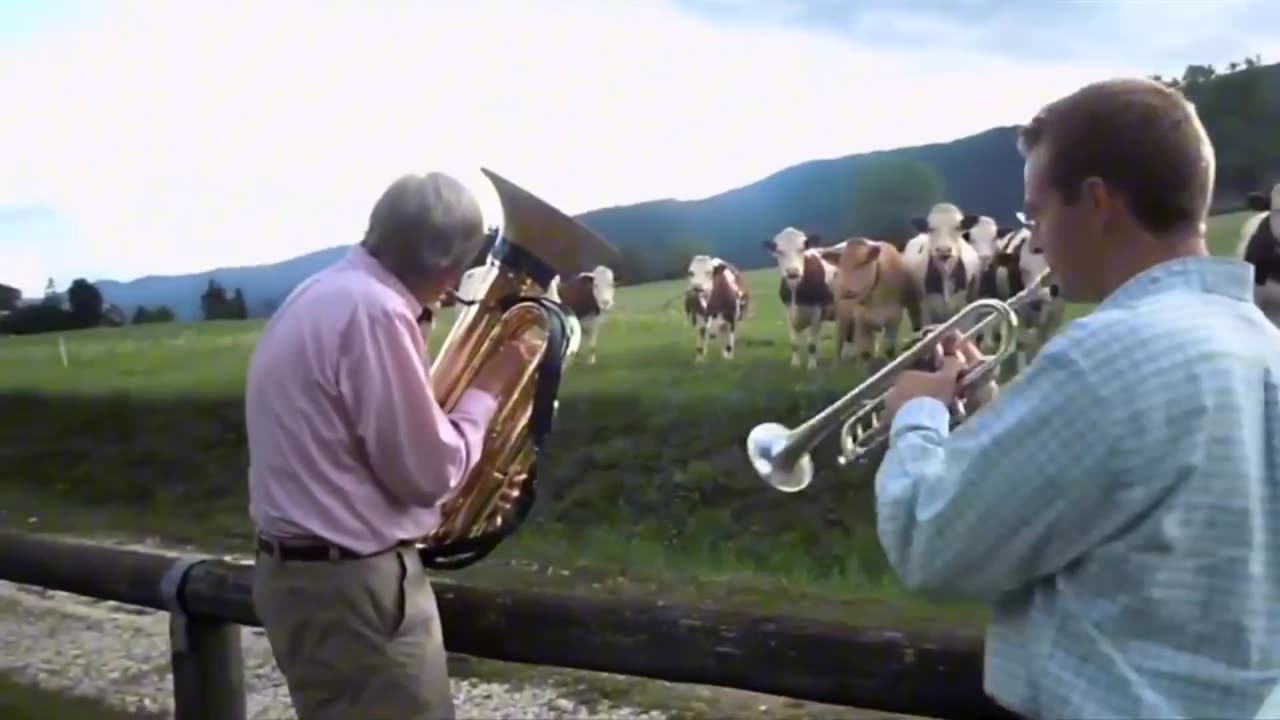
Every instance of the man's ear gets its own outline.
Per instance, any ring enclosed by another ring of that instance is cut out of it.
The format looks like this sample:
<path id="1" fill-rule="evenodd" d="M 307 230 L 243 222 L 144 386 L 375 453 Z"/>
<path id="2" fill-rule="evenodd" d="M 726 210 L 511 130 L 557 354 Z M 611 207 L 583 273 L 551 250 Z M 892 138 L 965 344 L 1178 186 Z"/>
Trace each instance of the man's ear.
<path id="1" fill-rule="evenodd" d="M 1080 187 L 1080 201 L 1087 204 L 1088 209 L 1101 213 L 1107 213 L 1113 211 L 1116 206 L 1116 202 L 1105 182 L 1100 178 L 1093 175 L 1082 180 Z"/>

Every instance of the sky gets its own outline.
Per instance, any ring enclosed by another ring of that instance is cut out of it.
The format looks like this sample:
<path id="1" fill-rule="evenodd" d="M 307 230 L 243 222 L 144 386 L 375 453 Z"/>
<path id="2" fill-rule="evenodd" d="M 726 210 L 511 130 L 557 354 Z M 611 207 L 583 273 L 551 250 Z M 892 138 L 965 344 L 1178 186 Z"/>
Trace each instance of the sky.
<path id="1" fill-rule="evenodd" d="M 442 169 L 471 187 L 492 225 L 502 222 L 496 195 L 478 168 L 487 166 L 569 213 L 659 198 L 696 199 L 721 192 L 806 160 L 963 137 L 995 125 L 1022 123 L 1045 103 L 1100 77 L 1179 73 L 1188 62 L 1222 63 L 1257 53 L 1268 63 L 1280 58 L 1280 4 L 1269 0 L 1115 0 L 1111 2 L 958 0 L 377 0 L 218 0 L 96 0 L 0 0 L 0 281 L 38 296 L 51 275 L 62 289 L 75 277 L 122 279 L 280 261 L 310 251 L 359 240 L 373 202 L 390 181 L 404 173 Z"/>

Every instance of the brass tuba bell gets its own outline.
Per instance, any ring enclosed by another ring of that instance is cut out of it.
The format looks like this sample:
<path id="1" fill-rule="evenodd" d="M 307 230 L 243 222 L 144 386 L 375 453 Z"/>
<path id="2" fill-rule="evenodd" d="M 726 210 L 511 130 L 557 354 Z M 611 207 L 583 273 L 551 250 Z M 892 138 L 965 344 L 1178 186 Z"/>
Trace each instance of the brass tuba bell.
<path id="1" fill-rule="evenodd" d="M 417 544 L 426 568 L 456 570 L 480 561 L 521 525 L 534 503 L 537 463 L 542 457 L 555 412 L 562 370 L 578 343 L 579 326 L 566 307 L 546 296 L 555 275 L 567 275 L 619 260 L 616 251 L 601 237 L 544 201 L 486 168 L 481 169 L 497 191 L 504 215 L 503 228 L 465 298 L 458 298 L 458 314 L 431 368 L 431 383 L 444 410 L 449 413 L 479 370 L 506 341 L 529 335 L 543 344 L 539 356 L 512 378 L 497 398 L 498 404 L 478 463 L 440 505 L 441 524 Z"/>

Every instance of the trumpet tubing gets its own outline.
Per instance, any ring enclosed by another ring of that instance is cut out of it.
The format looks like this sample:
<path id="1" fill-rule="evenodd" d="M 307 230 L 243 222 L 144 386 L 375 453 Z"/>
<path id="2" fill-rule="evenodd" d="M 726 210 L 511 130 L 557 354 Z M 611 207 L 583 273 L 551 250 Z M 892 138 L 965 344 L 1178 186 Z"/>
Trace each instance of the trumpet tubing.
<path id="1" fill-rule="evenodd" d="M 901 373 L 934 356 L 944 338 L 968 323 L 973 323 L 960 332 L 963 338 L 971 338 L 990 324 L 999 321 L 1004 327 L 997 350 L 974 367 L 967 370 L 960 380 L 957 395 L 961 396 L 991 378 L 992 374 L 1016 348 L 1017 313 L 1021 306 L 1034 299 L 1050 275 L 1046 271 L 1025 289 L 1006 302 L 993 299 L 981 299 L 969 304 L 951 318 L 935 327 L 913 345 L 848 393 L 794 429 L 771 421 L 758 425 L 747 435 L 746 450 L 753 468 L 766 483 L 783 492 L 798 492 L 811 484 L 814 468 L 811 451 L 824 437 L 839 429 L 841 451 L 837 459 L 840 465 L 861 462 L 888 441 L 889 429 L 880 420 L 886 396 Z M 954 410 L 953 421 L 963 421 L 966 411 L 961 401 Z"/>

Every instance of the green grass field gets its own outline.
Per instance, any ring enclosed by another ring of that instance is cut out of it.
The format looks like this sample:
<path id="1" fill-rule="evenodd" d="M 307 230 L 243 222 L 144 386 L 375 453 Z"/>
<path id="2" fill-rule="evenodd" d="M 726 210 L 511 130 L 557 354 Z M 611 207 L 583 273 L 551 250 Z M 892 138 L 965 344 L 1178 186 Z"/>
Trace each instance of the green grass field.
<path id="1" fill-rule="evenodd" d="M 793 369 L 774 268 L 747 274 L 756 302 L 739 335 L 738 358 L 727 362 L 711 351 L 705 365 L 694 365 L 694 339 L 681 310 L 682 281 L 619 288 L 617 307 L 603 327 L 597 365 L 575 364 L 565 378 L 551 455 L 541 474 L 539 502 L 527 526 L 483 564 L 458 575 L 476 582 L 544 586 L 596 593 L 640 594 L 805 613 L 865 624 L 902 627 L 973 626 L 986 615 L 983 610 L 904 594 L 886 567 L 874 533 L 871 472 L 838 470 L 831 439 L 814 450 L 819 472 L 812 488 L 787 496 L 765 486 L 747 466 L 742 440 L 762 420 L 798 424 L 851 388 L 862 375 L 853 365 L 835 366 L 829 330 L 816 373 Z M 56 336 L 0 339 L 0 396 L 6 425 L 0 451 L 11 482 L 0 488 L 0 523 L 44 529 L 154 535 L 224 549 L 248 548 L 241 396 L 246 364 L 261 323 L 216 322 L 92 330 L 64 335 L 68 366 L 63 368 Z M 1215 253 L 1230 253 L 1243 213 L 1215 218 L 1210 232 Z M 435 348 L 447 332 L 446 317 L 430 338 Z"/>

